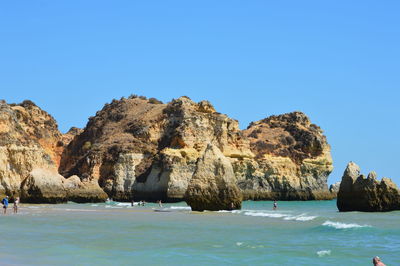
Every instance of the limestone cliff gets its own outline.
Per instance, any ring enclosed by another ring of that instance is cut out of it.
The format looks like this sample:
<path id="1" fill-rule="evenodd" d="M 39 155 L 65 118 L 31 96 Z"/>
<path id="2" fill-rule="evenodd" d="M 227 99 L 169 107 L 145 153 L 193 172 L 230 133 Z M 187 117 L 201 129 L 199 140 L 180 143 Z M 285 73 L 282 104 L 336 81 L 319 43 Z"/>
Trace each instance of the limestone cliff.
<path id="1" fill-rule="evenodd" d="M 113 198 L 119 200 L 141 199 L 154 200 L 161 199 L 170 201 L 183 200 L 189 183 L 196 169 L 197 161 L 209 143 L 215 145 L 221 150 L 225 156 L 233 158 L 249 158 L 253 156 L 249 148 L 248 141 L 244 139 L 236 121 L 216 112 L 211 104 L 206 101 L 195 103 L 187 97 L 182 97 L 165 104 L 148 100 L 142 97 L 132 97 L 127 99 L 116 100 L 106 106 L 91 119 L 83 132 L 71 142 L 65 151 L 60 166 L 60 172 L 65 176 L 76 174 L 80 176 L 88 176 L 97 179 L 106 192 Z"/>
<path id="2" fill-rule="evenodd" d="M 330 148 L 320 128 L 310 122 L 307 116 L 299 112 L 270 117 L 253 123 L 244 131 L 240 130 L 237 121 L 217 112 L 208 101 L 195 102 L 184 96 L 165 104 L 153 98 L 133 96 L 112 101 L 91 117 L 83 130 L 72 128 L 67 134 L 61 134 L 54 119 L 30 101 L 9 105 L 4 102 L 0 104 L 0 194 L 18 194 L 22 188 L 25 197 L 31 201 L 46 201 L 39 194 L 45 191 L 53 198 L 44 179 L 61 180 L 62 186 L 54 185 L 55 191 L 60 190 L 60 198 L 48 201 L 64 201 L 66 197 L 80 202 L 102 200 L 105 195 L 98 186 L 113 199 L 122 201 L 143 200 L 181 201 L 186 199 L 188 188 L 195 177 L 199 186 L 206 187 L 205 178 L 199 178 L 199 168 L 203 167 L 206 150 L 210 145 L 221 152 L 209 153 L 207 161 L 224 161 L 224 170 L 232 167 L 235 181 L 246 199 L 282 199 L 293 200 L 322 199 L 331 197 L 327 187 L 327 178 L 332 169 L 332 160 L 330 156 Z M 210 180 L 225 180 L 217 176 L 210 175 Z M 53 174 L 58 170 L 65 180 Z M 53 175 L 41 174 L 50 171 Z M 232 199 L 235 207 L 240 206 Z"/>
<path id="3" fill-rule="evenodd" d="M 62 153 L 65 147 L 81 130 L 74 128 L 64 135 L 59 132 L 57 124 L 53 117 L 30 101 L 26 100 L 20 104 L 8 104 L 4 101 L 0 101 L 0 196 L 6 195 L 17 196 L 21 194 L 23 200 L 31 202 L 61 202 L 69 200 L 86 201 L 95 201 L 99 194 L 103 196 L 98 200 L 103 201 L 106 194 L 102 191 L 98 185 L 87 182 L 78 182 L 74 179 L 66 180 L 57 173 Z M 69 189 L 70 185 L 64 188 L 59 184 L 64 183 L 69 184 L 74 183 L 76 187 Z M 90 196 L 95 191 L 96 196 Z M 83 189 L 76 189 L 77 186 Z"/>
<path id="4" fill-rule="evenodd" d="M 23 179 L 28 176 L 31 171 L 36 168 L 42 168 L 57 169 L 60 158 L 60 149 L 63 149 L 56 144 L 61 135 L 57 128 L 57 124 L 53 118 L 30 101 L 25 101 L 20 104 L 8 104 L 3 101 L 0 104 L 0 194 L 14 195 L 19 193 L 20 185 Z"/>
<path id="5" fill-rule="evenodd" d="M 275 199 L 294 200 L 327 199 L 334 197 L 329 191 L 327 185 L 327 178 L 333 169 L 329 146 L 321 129 L 310 121 L 306 115 L 300 112 L 293 112 L 264 119 L 250 124 L 243 134 L 250 140 L 251 151 L 257 156 L 252 160 L 247 159 L 234 162 L 235 171 L 240 188 L 244 191 L 244 198 L 255 199 Z"/>
<path id="6" fill-rule="evenodd" d="M 166 104 L 156 101 L 150 101 L 143 97 L 133 97 L 113 101 L 92 117 L 83 132 L 73 140 L 64 152 L 59 170 L 64 176 L 77 175 L 96 179 L 111 198 L 118 200 L 137 199 L 175 201 L 183 200 L 189 184 L 198 166 L 198 162 L 208 144 L 215 145 L 231 163 L 239 186 L 243 192 L 245 199 L 277 199 L 300 200 L 333 198 L 327 187 L 327 178 L 332 169 L 332 160 L 330 156 L 330 148 L 320 128 L 310 122 L 304 114 L 297 112 L 267 118 L 251 124 L 247 130 L 240 131 L 237 121 L 217 112 L 208 101 L 196 103 L 187 97 L 182 97 Z"/>
<path id="7" fill-rule="evenodd" d="M 379 212 L 396 210 L 400 210 L 400 191 L 396 185 L 390 178 L 384 178 L 380 181 L 377 180 L 377 174 L 374 172 L 369 173 L 367 177 L 361 174 L 360 173 L 360 167 L 352 161 L 347 166 L 342 177 L 337 197 L 337 206 L 340 211 L 354 211 L 375 212 Z"/>

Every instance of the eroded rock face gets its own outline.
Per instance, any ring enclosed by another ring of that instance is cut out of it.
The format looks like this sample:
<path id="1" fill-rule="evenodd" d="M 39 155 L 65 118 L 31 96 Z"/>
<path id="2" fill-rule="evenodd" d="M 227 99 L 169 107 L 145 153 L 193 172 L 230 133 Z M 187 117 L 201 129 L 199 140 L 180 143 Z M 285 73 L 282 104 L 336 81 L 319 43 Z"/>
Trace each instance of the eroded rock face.
<path id="1" fill-rule="evenodd" d="M 366 179 L 364 175 L 360 174 L 360 167 L 353 162 L 350 162 L 345 169 L 337 196 L 337 206 L 340 211 L 355 211 L 376 212 L 380 212 L 396 210 L 400 210 L 400 192 L 395 184 L 388 178 L 382 178 L 381 182 L 376 179 L 377 176 L 375 172 L 371 172 Z"/>
<path id="2" fill-rule="evenodd" d="M 57 128 L 57 124 L 53 118 L 30 101 L 25 101 L 20 104 L 8 104 L 3 101 L 0 104 L 0 195 L 18 195 L 22 180 L 35 168 L 39 168 L 56 169 L 60 159 L 60 149 L 63 148 L 57 146 L 57 142 L 61 135 Z"/>
<path id="3" fill-rule="evenodd" d="M 21 199 L 23 202 L 38 203 L 61 203 L 67 201 L 67 193 L 64 187 L 64 177 L 58 174 L 56 171 L 47 169 L 35 168 L 23 182 L 21 185 Z"/>
<path id="4" fill-rule="evenodd" d="M 81 180 L 78 176 L 74 175 L 64 180 L 64 186 L 67 193 L 67 200 L 79 203 L 92 202 L 104 202 L 107 200 L 108 196 L 100 186 L 96 180 L 89 180 L 87 179 Z"/>
<path id="5" fill-rule="evenodd" d="M 3 101 L 0 104 L 0 195 L 18 196 L 20 194 L 23 201 L 39 203 L 54 203 L 63 202 L 70 200 L 81 202 L 101 201 L 105 200 L 107 196 L 95 180 L 85 182 L 81 182 L 78 176 L 67 180 L 57 172 L 64 148 L 76 135 L 80 134 L 81 130 L 73 127 L 67 134 L 60 134 L 57 124 L 53 117 L 46 112 L 42 110 L 32 102 L 27 100 L 20 104 L 8 104 Z"/>
<path id="6" fill-rule="evenodd" d="M 230 162 L 215 145 L 210 144 L 205 150 L 203 156 L 198 160 L 196 171 L 191 179 L 187 190 L 185 199 L 189 206 L 195 211 L 199 211 L 210 210 L 214 211 L 218 210 L 241 209 L 242 195 L 236 183 L 236 178 L 234 174 L 232 166 Z"/>
<path id="7" fill-rule="evenodd" d="M 215 145 L 228 157 L 237 158 L 250 158 L 254 156 L 249 149 L 248 141 L 244 139 L 236 121 L 216 112 L 210 103 L 206 101 L 195 103 L 187 97 L 182 97 L 167 104 L 153 103 L 146 99 L 140 98 L 122 99 L 107 105 L 91 119 L 83 132 L 73 140 L 64 153 L 60 168 L 60 172 L 65 176 L 76 174 L 83 177 L 87 176 L 98 180 L 101 185 L 111 198 L 118 200 L 144 199 L 149 200 L 179 201 L 183 200 L 189 183 L 196 169 L 197 161 L 209 143 Z"/>
<path id="8" fill-rule="evenodd" d="M 304 114 L 297 112 L 267 118 L 253 123 L 244 131 L 240 130 L 237 121 L 217 112 L 209 102 L 203 101 L 196 103 L 187 97 L 181 97 L 165 104 L 155 99 L 147 99 L 143 97 L 132 97 L 112 101 L 90 118 L 84 130 L 73 128 L 66 134 L 60 134 L 53 118 L 30 101 L 17 105 L 0 104 L 0 194 L 18 194 L 22 180 L 28 176 L 35 169 L 46 169 L 52 172 L 58 171 L 66 179 L 62 185 L 75 189 L 75 196 L 68 192 L 66 198 L 81 202 L 86 201 L 94 201 L 104 198 L 103 190 L 112 198 L 119 201 L 144 200 L 182 201 L 199 167 L 204 167 L 200 163 L 209 145 L 215 147 L 231 165 L 238 185 L 246 199 L 284 199 L 293 200 L 326 199 L 333 196 L 327 189 L 327 177 L 332 170 L 332 160 L 330 156 L 330 148 L 321 130 L 310 122 Z M 30 177 L 33 184 L 23 188 L 35 187 L 37 177 Z M 62 192 L 59 200 L 65 200 Z"/>
<path id="9" fill-rule="evenodd" d="M 281 199 L 294 200 L 327 199 L 334 197 L 327 188 L 327 177 L 333 169 L 329 146 L 320 128 L 310 122 L 303 113 L 297 112 L 267 118 L 251 124 L 247 130 L 240 131 L 237 121 L 215 111 L 214 107 L 207 101 L 196 103 L 185 96 L 165 104 L 150 101 L 144 98 L 135 98 L 116 100 L 106 106 L 91 119 L 83 132 L 72 141 L 63 154 L 60 171 L 64 176 L 77 175 L 97 180 L 111 198 L 118 200 L 144 199 L 148 200 L 179 201 L 184 199 L 187 188 L 197 168 L 197 162 L 209 143 L 215 145 L 232 164 L 237 181 L 246 199 Z"/>
<path id="10" fill-rule="evenodd" d="M 330 148 L 321 129 L 310 121 L 306 115 L 300 112 L 295 112 L 271 117 L 250 124 L 243 134 L 250 140 L 251 151 L 257 156 L 252 160 L 243 160 L 234 162 L 235 172 L 239 182 L 239 186 L 243 190 L 245 198 L 254 199 L 274 199 L 295 200 L 328 199 L 333 197 L 327 186 L 327 178 L 333 169 Z"/>
<path id="11" fill-rule="evenodd" d="M 78 176 L 73 176 L 67 179 L 60 175 L 55 170 L 36 168 L 30 172 L 29 176 L 21 183 L 21 199 L 23 202 L 36 203 L 61 203 L 69 201 L 80 202 L 103 202 L 107 199 L 107 195 L 99 186 L 97 182 L 93 181 L 86 181 L 82 182 Z"/>
<path id="12" fill-rule="evenodd" d="M 332 194 L 333 193 L 337 194 L 339 190 L 340 186 L 340 183 L 342 182 L 339 181 L 335 183 L 330 185 L 329 190 Z"/>
<path id="13" fill-rule="evenodd" d="M 158 143 L 164 127 L 163 121 L 165 104 L 151 103 L 146 100 L 138 98 L 115 100 L 111 104 L 106 104 L 102 110 L 97 112 L 95 117 L 91 117 L 83 132 L 74 138 L 64 152 L 62 158 L 59 170 L 62 175 L 68 177 L 72 175 L 76 175 L 86 178 L 97 180 L 107 193 L 115 200 L 131 200 L 134 183 L 147 177 L 158 149 Z"/>

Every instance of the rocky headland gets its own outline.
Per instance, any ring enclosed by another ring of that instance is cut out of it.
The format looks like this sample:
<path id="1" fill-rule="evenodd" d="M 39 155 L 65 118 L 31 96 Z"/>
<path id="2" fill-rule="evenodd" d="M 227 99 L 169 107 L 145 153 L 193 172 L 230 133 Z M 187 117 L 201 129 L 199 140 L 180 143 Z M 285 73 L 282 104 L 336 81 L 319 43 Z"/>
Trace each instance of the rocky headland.
<path id="1" fill-rule="evenodd" d="M 189 97 L 181 97 L 165 104 L 153 98 L 133 96 L 112 101 L 91 117 L 84 129 L 73 128 L 66 134 L 60 133 L 54 118 L 28 100 L 20 104 L 0 103 L 0 194 L 17 195 L 30 202 L 62 202 L 69 200 L 80 202 L 93 201 L 102 201 L 107 197 L 122 201 L 141 200 L 186 201 L 196 209 L 219 209 L 240 208 L 241 199 L 256 199 L 310 200 L 333 198 L 327 187 L 327 177 L 333 169 L 329 146 L 320 128 L 312 123 L 304 113 L 296 112 L 270 117 L 251 123 L 246 130 L 240 130 L 237 121 L 217 112 L 209 101 L 193 102 Z"/>
<path id="2" fill-rule="evenodd" d="M 379 212 L 391 211 L 396 210 L 400 210 L 400 192 L 395 183 L 393 183 L 391 179 L 383 177 L 381 181 L 377 180 L 377 174 L 374 172 L 370 172 L 367 177 L 361 174 L 360 173 L 360 167 L 352 161 L 347 166 L 344 172 L 337 196 L 337 206 L 339 210 L 343 212 L 348 211 Z"/>

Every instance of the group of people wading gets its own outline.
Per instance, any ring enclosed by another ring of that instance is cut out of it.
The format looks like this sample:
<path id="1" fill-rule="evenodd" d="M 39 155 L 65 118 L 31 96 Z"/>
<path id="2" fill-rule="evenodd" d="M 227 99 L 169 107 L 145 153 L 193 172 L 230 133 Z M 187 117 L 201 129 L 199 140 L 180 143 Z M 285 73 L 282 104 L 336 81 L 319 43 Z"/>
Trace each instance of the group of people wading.
<path id="1" fill-rule="evenodd" d="M 6 197 L 2 199 L 1 203 L 3 204 L 3 214 L 5 215 L 7 213 L 7 209 L 9 204 L 9 198 L 7 195 Z M 17 198 L 14 198 L 13 205 L 13 212 L 14 214 L 18 213 L 19 202 L 19 200 L 20 202 L 19 197 L 15 197 Z"/>

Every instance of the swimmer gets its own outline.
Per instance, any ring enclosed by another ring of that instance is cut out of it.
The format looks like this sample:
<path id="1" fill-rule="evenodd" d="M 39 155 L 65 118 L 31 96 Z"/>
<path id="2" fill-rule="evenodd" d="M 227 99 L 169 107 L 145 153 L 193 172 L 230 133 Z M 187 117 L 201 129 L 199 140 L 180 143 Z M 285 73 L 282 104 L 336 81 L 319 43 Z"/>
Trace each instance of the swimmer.
<path id="1" fill-rule="evenodd" d="M 273 210 L 276 210 L 277 208 L 277 203 L 275 199 L 273 205 Z"/>
<path id="2" fill-rule="evenodd" d="M 378 256 L 375 256 L 373 259 L 373 265 L 376 266 L 386 266 L 380 259 Z"/>

